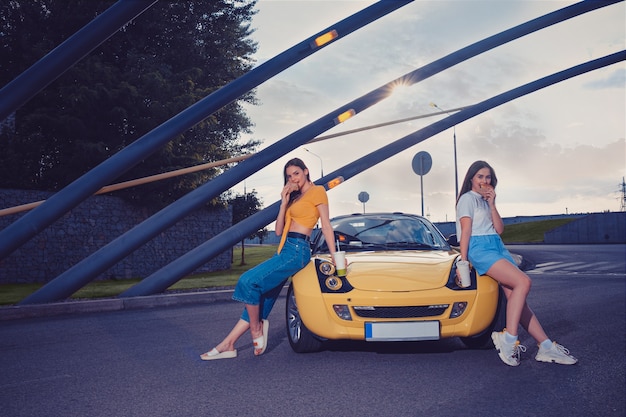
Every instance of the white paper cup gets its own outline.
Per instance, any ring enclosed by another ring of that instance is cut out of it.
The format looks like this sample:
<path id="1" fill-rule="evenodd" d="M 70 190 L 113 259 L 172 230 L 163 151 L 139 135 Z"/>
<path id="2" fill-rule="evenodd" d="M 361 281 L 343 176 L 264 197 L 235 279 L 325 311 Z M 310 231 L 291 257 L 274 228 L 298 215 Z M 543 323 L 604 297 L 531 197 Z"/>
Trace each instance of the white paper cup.
<path id="1" fill-rule="evenodd" d="M 345 251 L 336 251 L 334 255 L 335 264 L 338 276 L 342 277 L 346 276 L 347 272 L 346 267 Z"/>
<path id="2" fill-rule="evenodd" d="M 469 262 L 467 261 L 458 261 L 456 264 L 461 280 L 460 283 L 461 287 L 465 288 L 470 286 L 471 284 L 470 271 L 469 266 Z"/>

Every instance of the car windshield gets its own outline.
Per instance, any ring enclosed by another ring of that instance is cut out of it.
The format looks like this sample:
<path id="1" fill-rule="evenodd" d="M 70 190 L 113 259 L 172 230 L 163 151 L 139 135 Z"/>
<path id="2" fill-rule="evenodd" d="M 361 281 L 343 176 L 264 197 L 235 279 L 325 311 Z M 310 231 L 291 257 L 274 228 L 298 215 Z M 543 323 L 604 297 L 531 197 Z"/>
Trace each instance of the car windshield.
<path id="1" fill-rule="evenodd" d="M 402 214 L 365 214 L 361 215 L 343 216 L 331 220 L 336 242 L 341 250 L 348 251 L 396 250 L 449 250 L 449 245 L 435 226 L 426 219 L 418 216 Z M 328 248 L 323 236 L 320 232 L 315 240 L 315 252 L 328 252 Z"/>

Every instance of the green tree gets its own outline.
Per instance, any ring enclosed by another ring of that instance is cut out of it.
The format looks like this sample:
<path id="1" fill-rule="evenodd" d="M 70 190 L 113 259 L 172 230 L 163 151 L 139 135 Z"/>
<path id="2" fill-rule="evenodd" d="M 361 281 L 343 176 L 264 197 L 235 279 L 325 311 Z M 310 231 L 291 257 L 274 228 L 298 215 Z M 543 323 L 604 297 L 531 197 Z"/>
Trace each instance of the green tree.
<path id="1" fill-rule="evenodd" d="M 5 126 L 0 133 L 3 151 L 0 155 L 0 187 L 35 189 L 54 191 L 63 187 L 143 135 L 252 68 L 256 44 L 249 38 L 253 31 L 250 26 L 256 0 L 189 0 L 185 1 L 160 1 L 132 21 L 52 83 L 15 113 L 10 129 Z M 113 4 L 114 0 L 11 0 L 0 4 L 0 85 L 5 85 L 39 59 Z M 255 103 L 254 92 L 250 92 L 180 135 L 119 178 L 123 181 L 232 157 L 253 151 L 259 141 L 241 142 L 241 133 L 249 133 L 252 124 L 242 107 L 242 102 Z M 127 200 L 154 207 L 165 206 L 220 173 L 220 167 L 116 192 Z"/>
<path id="2" fill-rule="evenodd" d="M 233 198 L 228 201 L 232 207 L 233 225 L 238 223 L 259 211 L 262 207 L 262 201 L 258 198 L 256 190 L 252 190 L 252 192 L 242 195 L 238 194 Z M 257 231 L 248 237 L 250 239 L 257 237 L 261 240 L 265 237 L 268 229 L 264 228 Z M 241 252 L 241 258 L 240 265 L 245 265 L 245 239 L 242 239 L 241 244 L 242 249 Z"/>

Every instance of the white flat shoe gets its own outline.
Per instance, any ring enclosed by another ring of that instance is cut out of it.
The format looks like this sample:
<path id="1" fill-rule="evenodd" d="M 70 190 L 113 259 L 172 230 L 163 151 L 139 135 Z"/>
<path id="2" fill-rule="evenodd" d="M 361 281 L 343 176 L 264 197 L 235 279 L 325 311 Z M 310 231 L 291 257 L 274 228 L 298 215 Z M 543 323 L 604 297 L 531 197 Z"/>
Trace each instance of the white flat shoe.
<path id="1" fill-rule="evenodd" d="M 253 339 L 253 345 L 255 350 L 254 355 L 259 356 L 263 354 L 267 348 L 268 340 L 269 324 L 269 320 L 263 319 L 262 324 L 263 334 L 257 338 Z"/>
<path id="2" fill-rule="evenodd" d="M 237 356 L 237 350 L 228 351 L 220 352 L 215 348 L 212 349 L 212 350 L 205 353 L 201 355 L 200 356 L 201 359 L 206 361 L 211 360 L 223 359 L 236 358 Z"/>

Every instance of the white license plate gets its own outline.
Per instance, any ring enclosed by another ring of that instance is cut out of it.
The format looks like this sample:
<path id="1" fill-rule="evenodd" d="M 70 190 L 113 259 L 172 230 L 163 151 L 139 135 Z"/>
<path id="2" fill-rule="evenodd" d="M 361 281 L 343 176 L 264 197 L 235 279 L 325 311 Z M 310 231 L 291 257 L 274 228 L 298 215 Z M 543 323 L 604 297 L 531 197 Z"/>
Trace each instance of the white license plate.
<path id="1" fill-rule="evenodd" d="M 368 341 L 411 341 L 440 340 L 440 326 L 438 321 L 422 321 L 418 322 L 365 322 L 365 339 Z"/>

